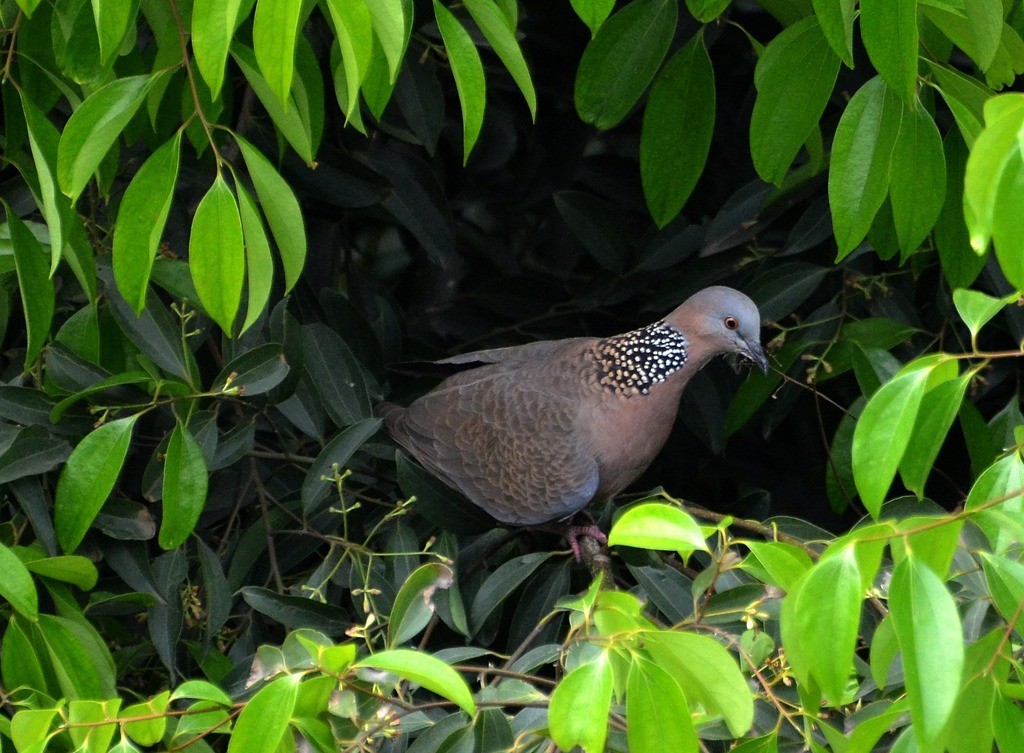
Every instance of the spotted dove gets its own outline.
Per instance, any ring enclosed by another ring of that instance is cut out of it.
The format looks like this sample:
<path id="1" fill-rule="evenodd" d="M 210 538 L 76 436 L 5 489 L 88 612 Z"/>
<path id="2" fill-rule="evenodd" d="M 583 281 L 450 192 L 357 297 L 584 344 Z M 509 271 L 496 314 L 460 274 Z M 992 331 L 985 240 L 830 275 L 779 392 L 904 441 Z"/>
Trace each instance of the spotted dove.
<path id="1" fill-rule="evenodd" d="M 639 329 L 606 338 L 574 338 L 473 352 L 436 362 L 463 368 L 406 408 L 385 402 L 376 407 L 390 436 L 426 468 L 501 523 L 526 527 L 572 516 L 594 499 L 604 500 L 620 492 L 649 466 L 668 438 L 682 393 L 690 378 L 716 355 L 738 354 L 767 371 L 768 363 L 759 341 L 760 317 L 755 304 L 745 295 L 728 287 L 711 287 L 696 293 L 663 319 Z"/>

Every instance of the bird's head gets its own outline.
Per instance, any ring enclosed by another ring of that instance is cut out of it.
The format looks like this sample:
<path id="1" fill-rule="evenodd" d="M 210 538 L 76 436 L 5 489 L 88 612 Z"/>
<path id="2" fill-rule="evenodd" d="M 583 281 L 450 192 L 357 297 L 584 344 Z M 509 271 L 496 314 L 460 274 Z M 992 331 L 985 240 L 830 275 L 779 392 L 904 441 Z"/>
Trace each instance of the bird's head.
<path id="1" fill-rule="evenodd" d="M 665 318 L 666 322 L 678 329 L 691 341 L 700 340 L 708 346 L 712 355 L 723 354 L 736 354 L 756 364 L 763 372 L 767 373 L 769 364 L 760 342 L 760 314 L 754 302 L 746 295 L 732 288 L 721 286 L 713 286 L 702 290 L 692 296 Z"/>

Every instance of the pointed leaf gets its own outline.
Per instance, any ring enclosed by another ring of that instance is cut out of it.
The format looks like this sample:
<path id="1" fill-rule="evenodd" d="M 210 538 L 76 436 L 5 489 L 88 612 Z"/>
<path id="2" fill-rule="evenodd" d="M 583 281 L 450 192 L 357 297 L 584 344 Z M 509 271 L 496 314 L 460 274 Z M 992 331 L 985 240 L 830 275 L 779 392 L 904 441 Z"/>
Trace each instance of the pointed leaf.
<path id="1" fill-rule="evenodd" d="M 406 649 L 394 649 L 374 653 L 356 663 L 354 667 L 367 667 L 392 673 L 417 684 L 451 701 L 471 715 L 475 713 L 476 707 L 469 688 L 459 674 L 447 664 L 432 655 L 423 652 Z"/>
<path id="2" fill-rule="evenodd" d="M 373 48 L 373 35 L 370 11 L 365 0 L 327 0 L 327 5 L 337 32 L 337 38 L 341 52 L 348 92 L 357 92 L 365 78 L 370 67 Z M 352 117 L 354 111 L 358 106 L 358 97 L 351 96 L 345 114 L 347 120 Z"/>
<path id="3" fill-rule="evenodd" d="M 287 105 L 294 72 L 296 39 L 298 34 L 302 5 L 301 0 L 258 0 L 253 21 L 253 48 L 259 68 L 269 88 L 280 102 Z"/>
<path id="4" fill-rule="evenodd" d="M 0 596 L 4 599 L 22 616 L 34 622 L 38 619 L 38 597 L 35 585 L 27 568 L 17 556 L 7 547 L 0 543 L 0 572 L 4 573 L 0 581 Z"/>
<path id="5" fill-rule="evenodd" d="M 208 477 L 206 464 L 200 446 L 190 432 L 179 423 L 173 429 L 166 449 L 163 480 L 163 512 L 159 534 L 159 545 L 165 549 L 174 549 L 181 545 L 192 532 L 206 503 Z"/>
<path id="6" fill-rule="evenodd" d="M 247 753 L 251 751 L 263 750 L 274 751 L 288 733 L 288 724 L 296 703 L 301 675 L 286 675 L 273 680 L 247 702 L 236 722 L 228 744 L 228 753 Z"/>
<path id="7" fill-rule="evenodd" d="M 577 111 L 583 120 L 603 130 L 614 127 L 626 116 L 640 98 L 661 65 L 673 37 L 678 17 L 677 3 L 673 0 L 635 0 L 624 7 L 605 22 L 588 45 L 580 61 L 575 84 L 575 102 Z"/>
<path id="8" fill-rule="evenodd" d="M 189 265 L 196 291 L 206 311 L 228 337 L 232 336 L 234 320 L 240 303 L 245 271 L 244 247 L 239 212 L 234 195 L 222 177 L 218 176 L 213 185 L 199 204 L 193 220 L 189 244 Z"/>
<path id="9" fill-rule="evenodd" d="M 76 549 L 112 490 L 125 460 L 135 422 L 139 418 L 137 414 L 104 424 L 87 435 L 74 449 L 59 478 L 54 503 L 54 521 L 58 539 L 63 550 L 70 553 Z"/>
<path id="10" fill-rule="evenodd" d="M 609 534 L 608 546 L 619 545 L 660 550 L 691 552 L 695 550 L 707 550 L 704 536 L 696 522 L 686 512 L 672 505 L 657 502 L 637 504 L 628 508 L 614 524 Z"/>
<path id="11" fill-rule="evenodd" d="M 235 183 L 238 194 L 239 208 L 245 246 L 247 281 L 247 305 L 245 318 L 239 334 L 244 333 L 254 324 L 266 307 L 272 289 L 274 265 L 269 243 L 261 216 L 255 201 L 246 189 L 240 184 Z"/>
<path id="12" fill-rule="evenodd" d="M 680 687 L 668 673 L 654 662 L 636 656 L 629 671 L 626 694 L 627 740 L 631 751 L 651 751 L 660 750 L 696 753 L 700 748 L 688 705 Z"/>
<path id="13" fill-rule="evenodd" d="M 939 576 L 910 553 L 894 569 L 889 594 L 890 616 L 901 650 L 914 734 L 919 751 L 940 749 L 943 732 L 953 710 L 960 687 L 964 655 L 964 636 L 956 603 Z"/>
<path id="14" fill-rule="evenodd" d="M 158 78 L 145 75 L 115 79 L 94 92 L 73 112 L 62 133 L 57 154 L 57 176 L 61 190 L 73 200 L 77 199 L 124 128 L 144 101 L 150 86 Z"/>
<path id="15" fill-rule="evenodd" d="M 26 370 L 33 364 L 43 348 L 50 331 L 55 305 L 54 283 L 50 280 L 48 259 L 42 246 L 25 224 L 5 202 L 0 202 L 5 210 L 13 251 L 20 295 L 26 324 L 27 338 L 24 366 Z"/>
<path id="16" fill-rule="evenodd" d="M 900 247 L 904 254 L 913 253 L 933 228 L 943 205 L 946 184 L 945 165 L 941 137 L 933 119 L 919 102 L 912 108 L 904 107 L 897 137 L 893 148 L 890 179 L 890 194 L 893 216 Z"/>
<path id="17" fill-rule="evenodd" d="M 182 132 L 179 131 L 152 154 L 138 171 L 126 190 L 119 209 L 113 240 L 113 269 L 119 292 L 138 314 L 145 305 L 149 278 L 166 223 L 178 175 Z"/>
<path id="18" fill-rule="evenodd" d="M 918 49 L 917 0 L 861 0 L 861 33 L 869 58 L 885 82 L 910 106 L 914 106 L 916 101 L 916 83 L 918 67 Z"/>
<path id="19" fill-rule="evenodd" d="M 219 97 L 223 83 L 226 61 L 230 46 L 237 22 L 242 0 L 204 0 L 193 5 L 191 35 L 191 44 L 196 64 L 213 97 Z"/>
<path id="20" fill-rule="evenodd" d="M 854 64 L 852 39 L 855 5 L 855 0 L 812 0 L 815 15 L 825 36 L 833 50 L 849 68 L 853 68 Z"/>
<path id="21" fill-rule="evenodd" d="M 532 119 L 536 120 L 536 95 L 530 73 L 514 32 L 514 27 L 510 28 L 503 13 L 493 0 L 464 0 L 464 4 L 475 22 L 516 83 L 527 103 Z"/>
<path id="22" fill-rule="evenodd" d="M 458 93 L 463 116 L 464 144 L 464 165 L 467 161 L 482 127 L 486 97 L 485 77 L 479 54 L 469 34 L 448 9 L 437 0 L 433 0 L 435 16 L 448 56 Z"/>
<path id="23" fill-rule="evenodd" d="M 600 753 L 604 751 L 613 686 L 612 666 L 607 652 L 602 652 L 596 659 L 577 667 L 562 678 L 551 697 L 548 713 L 548 721 L 551 737 L 561 750 L 570 751 L 577 744 L 587 753 Z"/>
<path id="24" fill-rule="evenodd" d="M 697 35 L 664 66 L 651 88 L 644 114 L 640 145 L 640 167 L 645 199 L 657 226 L 663 227 L 679 213 L 689 197 L 704 169 L 714 129 L 715 111 L 715 88 L 714 73 L 701 35 Z M 685 129 L 678 128 L 681 123 L 688 124 Z"/>

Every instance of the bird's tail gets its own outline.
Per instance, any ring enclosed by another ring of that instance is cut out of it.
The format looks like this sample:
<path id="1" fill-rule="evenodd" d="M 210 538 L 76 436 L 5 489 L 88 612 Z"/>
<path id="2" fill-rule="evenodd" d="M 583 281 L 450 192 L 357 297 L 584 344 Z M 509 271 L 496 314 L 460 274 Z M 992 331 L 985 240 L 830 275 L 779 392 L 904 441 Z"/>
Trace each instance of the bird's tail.
<path id="1" fill-rule="evenodd" d="M 405 408 L 396 404 L 387 402 L 382 402 L 375 405 L 373 411 L 375 416 L 383 419 L 385 429 L 390 435 L 395 436 L 398 431 L 398 426 L 406 410 Z"/>

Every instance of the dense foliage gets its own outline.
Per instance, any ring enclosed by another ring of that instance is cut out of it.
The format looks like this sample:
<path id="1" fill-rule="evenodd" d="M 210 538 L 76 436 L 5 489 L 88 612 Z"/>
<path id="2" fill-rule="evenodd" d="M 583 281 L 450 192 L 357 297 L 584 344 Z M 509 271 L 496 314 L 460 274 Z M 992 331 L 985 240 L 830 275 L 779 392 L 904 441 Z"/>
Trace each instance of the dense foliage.
<path id="1" fill-rule="evenodd" d="M 0 258 L 0 636 L 0 750 L 459 751 L 735 751 L 1020 750 L 1024 736 L 1024 560 L 1024 433 L 1017 365 L 1024 333 L 1024 95 L 1008 91 L 1024 68 L 1024 4 L 1014 0 L 526 0 L 0 0 L 2 131 Z M 388 443 L 370 406 L 385 395 L 409 399 L 435 379 L 388 370 L 385 364 L 542 338 L 619 332 L 657 318 L 697 289 L 719 282 L 745 289 L 761 307 L 774 366 L 770 375 L 735 375 L 716 362 L 689 385 L 671 443 L 637 489 L 668 489 L 593 510 L 610 532 L 611 562 L 595 578 L 548 532 L 499 529 Z"/>

